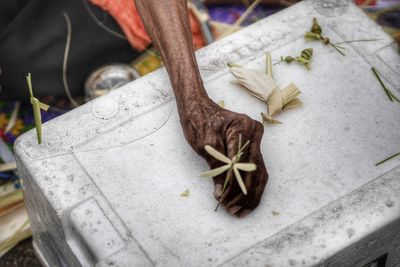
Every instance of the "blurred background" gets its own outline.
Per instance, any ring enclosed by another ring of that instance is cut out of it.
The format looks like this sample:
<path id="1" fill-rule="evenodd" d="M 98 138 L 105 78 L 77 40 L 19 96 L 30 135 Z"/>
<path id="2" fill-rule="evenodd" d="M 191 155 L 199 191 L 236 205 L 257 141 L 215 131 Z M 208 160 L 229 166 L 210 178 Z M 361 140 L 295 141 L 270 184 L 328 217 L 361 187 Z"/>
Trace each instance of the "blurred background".
<path id="1" fill-rule="evenodd" d="M 13 153 L 13 145 L 17 137 L 35 126 L 30 96 L 25 77 L 30 72 L 32 76 L 33 95 L 49 106 L 47 111 L 41 111 L 42 124 L 94 98 L 101 96 L 159 68 L 162 64 L 159 54 L 153 47 L 141 23 L 133 0 L 108 1 L 104 0 L 0 0 L 0 266 L 40 266 L 33 252 L 29 222 L 24 206 L 23 196 Z M 194 47 L 198 49 L 285 8 L 297 2 L 293 0 L 207 0 L 192 0 L 188 2 Z M 353 2 L 363 9 L 370 18 L 374 20 L 399 43 L 400 39 L 400 4 L 398 0 L 354 0 Z"/>

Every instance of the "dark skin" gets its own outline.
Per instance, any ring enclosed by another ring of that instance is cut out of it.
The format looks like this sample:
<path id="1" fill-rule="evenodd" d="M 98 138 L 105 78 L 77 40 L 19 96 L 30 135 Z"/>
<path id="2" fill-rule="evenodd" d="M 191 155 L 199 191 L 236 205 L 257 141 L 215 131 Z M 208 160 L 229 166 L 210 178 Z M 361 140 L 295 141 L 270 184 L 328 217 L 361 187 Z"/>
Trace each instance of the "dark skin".
<path id="1" fill-rule="evenodd" d="M 243 114 L 239 114 L 222 108 L 209 98 L 204 88 L 195 57 L 192 42 L 187 4 L 187 0 L 135 0 L 137 8 L 146 29 L 154 44 L 159 50 L 166 67 L 174 92 L 183 131 L 186 139 L 191 146 L 200 156 L 204 158 L 212 169 L 220 166 L 223 164 L 211 157 L 204 149 L 205 145 L 209 145 L 231 158 L 236 156 L 240 134 L 244 142 L 250 139 L 250 144 L 244 152 L 240 162 L 251 162 L 257 165 L 257 171 L 241 173 L 248 192 L 247 196 L 242 193 L 234 177 L 230 181 L 223 195 L 222 188 L 225 178 L 225 173 L 213 179 L 215 187 L 214 194 L 216 199 L 220 200 L 229 213 L 242 217 L 247 215 L 258 206 L 268 179 L 267 172 L 260 149 L 260 145 L 264 129 L 262 124 Z"/>

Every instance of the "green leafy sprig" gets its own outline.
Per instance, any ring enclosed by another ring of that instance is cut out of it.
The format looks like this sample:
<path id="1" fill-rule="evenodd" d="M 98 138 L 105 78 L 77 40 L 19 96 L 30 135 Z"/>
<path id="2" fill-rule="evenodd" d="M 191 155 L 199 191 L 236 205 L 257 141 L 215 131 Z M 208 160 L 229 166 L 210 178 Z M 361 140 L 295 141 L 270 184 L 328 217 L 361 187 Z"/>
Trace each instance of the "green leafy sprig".
<path id="1" fill-rule="evenodd" d="M 345 48 L 336 44 L 331 43 L 329 38 L 322 35 L 322 29 L 320 25 L 318 23 L 316 18 L 314 16 L 313 20 L 313 24 L 310 31 L 305 33 L 305 36 L 304 36 L 306 40 L 318 40 L 327 45 L 330 45 L 342 55 L 345 56 L 345 54 L 340 50 Z"/>
<path id="2" fill-rule="evenodd" d="M 301 55 L 296 57 L 289 56 L 283 57 L 280 58 L 282 59 L 278 62 L 274 64 L 274 65 L 278 64 L 282 62 L 285 62 L 289 64 L 293 62 L 293 61 L 303 65 L 309 70 L 311 69 L 311 65 L 310 67 L 312 57 L 313 55 L 313 50 L 312 48 L 309 48 L 302 50 Z"/>
<path id="3" fill-rule="evenodd" d="M 250 141 L 247 141 L 242 147 L 241 142 L 241 135 L 239 135 L 238 151 L 236 155 L 231 159 L 230 159 L 220 152 L 215 149 L 211 146 L 207 145 L 205 147 L 206 152 L 214 158 L 226 164 L 222 166 L 203 173 L 201 176 L 206 178 L 215 177 L 225 172 L 227 172 L 222 191 L 222 194 L 218 204 L 215 209 L 216 212 L 221 203 L 222 197 L 229 182 L 233 175 L 233 173 L 244 195 L 247 195 L 247 190 L 240 173 L 240 171 L 250 172 L 255 171 L 257 167 L 254 163 L 241 163 L 239 162 L 244 152 L 244 149 L 249 145 Z"/>

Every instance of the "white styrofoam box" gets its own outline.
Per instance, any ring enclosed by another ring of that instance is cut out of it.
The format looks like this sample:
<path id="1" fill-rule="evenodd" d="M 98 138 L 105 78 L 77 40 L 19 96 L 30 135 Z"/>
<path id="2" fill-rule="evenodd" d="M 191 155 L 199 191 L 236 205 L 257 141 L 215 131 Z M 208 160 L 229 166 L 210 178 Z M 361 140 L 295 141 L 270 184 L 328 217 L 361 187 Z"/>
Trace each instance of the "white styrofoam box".
<path id="1" fill-rule="evenodd" d="M 247 114 L 258 121 L 266 105 L 232 85 L 233 78 L 226 66 L 227 61 L 265 71 L 265 51 L 270 51 L 274 60 L 287 55 L 297 56 L 303 48 L 313 47 L 314 55 L 310 72 L 300 65 L 282 63 L 274 66 L 274 76 L 281 88 L 293 81 L 301 90 L 304 107 L 282 113 L 278 117 L 284 124 L 266 126 L 262 144 L 262 151 L 270 177 L 260 206 L 245 219 L 239 219 L 228 214 L 222 209 L 214 213 L 213 183 L 198 176 L 209 167 L 189 146 L 183 136 L 172 91 L 165 70 L 161 69 L 76 109 L 45 124 L 43 128 L 43 144 L 38 146 L 34 130 L 17 139 L 16 147 L 18 165 L 23 179 L 27 206 L 32 223 L 35 246 L 44 261 L 51 265 L 88 266 L 236 266 L 360 266 L 380 257 L 390 266 L 400 266 L 400 158 L 395 158 L 379 166 L 374 164 L 400 150 L 400 104 L 390 101 L 371 71 L 371 66 L 375 66 L 390 90 L 399 95 L 400 76 L 399 59 L 393 40 L 351 3 L 343 0 L 324 1 L 304 1 L 242 30 L 201 50 L 196 54 L 207 92 L 214 101 L 224 100 L 227 109 Z M 346 44 L 345 56 L 319 42 L 306 42 L 302 35 L 310 28 L 313 16 L 318 18 L 325 34 L 334 42 L 375 37 L 378 41 Z M 184 198 L 179 195 L 188 188 L 191 196 Z"/>

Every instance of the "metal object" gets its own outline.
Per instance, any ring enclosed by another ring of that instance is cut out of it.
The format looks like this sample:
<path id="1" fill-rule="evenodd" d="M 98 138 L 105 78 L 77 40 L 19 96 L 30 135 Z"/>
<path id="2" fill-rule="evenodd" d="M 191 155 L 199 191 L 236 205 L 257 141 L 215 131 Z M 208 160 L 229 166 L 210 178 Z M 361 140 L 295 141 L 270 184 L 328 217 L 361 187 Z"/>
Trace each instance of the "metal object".
<path id="1" fill-rule="evenodd" d="M 128 65 L 122 64 L 113 64 L 100 67 L 91 74 L 87 80 L 85 84 L 85 92 L 87 100 L 90 100 L 103 95 L 132 81 L 140 77 L 136 70 Z"/>
<path id="2" fill-rule="evenodd" d="M 233 78 L 225 64 L 229 61 L 265 72 L 265 52 L 271 52 L 273 60 L 310 46 L 315 53 L 312 70 L 308 71 L 300 66 L 281 64 L 274 66 L 274 78 L 281 87 L 293 82 L 301 89 L 304 107 L 279 115 L 282 125 L 267 128 L 263 137 L 262 150 L 269 173 L 269 181 L 260 206 L 243 221 L 229 215 L 222 209 L 214 213 L 213 183 L 198 176 L 209 167 L 188 145 L 182 132 L 169 80 L 164 68 L 43 124 L 43 145 L 38 145 L 32 130 L 18 138 L 15 147 L 20 175 L 23 180 L 25 200 L 31 221 L 35 247 L 51 266 L 273 266 L 324 266 L 357 267 L 384 261 L 387 267 L 400 267 L 400 158 L 395 158 L 378 166 L 374 164 L 398 151 L 400 124 L 399 104 L 390 102 L 371 71 L 371 66 L 377 67 L 385 83 L 394 94 L 399 95 L 400 75 L 396 72 L 399 59 L 393 40 L 352 3 L 341 17 L 321 17 L 313 7 L 313 2 L 305 0 L 196 52 L 196 57 L 201 69 L 212 65 L 214 70 L 201 72 L 208 95 L 215 101 L 224 100 L 226 108 L 260 119 L 260 112 L 265 111 L 265 104 L 232 85 Z M 373 38 L 381 41 L 346 44 L 346 57 L 341 56 L 333 49 L 318 42 L 305 43 L 302 31 L 308 30 L 315 15 L 332 42 Z M 192 194 L 184 199 L 179 195 L 188 188 Z"/>

